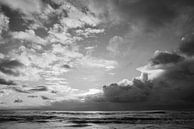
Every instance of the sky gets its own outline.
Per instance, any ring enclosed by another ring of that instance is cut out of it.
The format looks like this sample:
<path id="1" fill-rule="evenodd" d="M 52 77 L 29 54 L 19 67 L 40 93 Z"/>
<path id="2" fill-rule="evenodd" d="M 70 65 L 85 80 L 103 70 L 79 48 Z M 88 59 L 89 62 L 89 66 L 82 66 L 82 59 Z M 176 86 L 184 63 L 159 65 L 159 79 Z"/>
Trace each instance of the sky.
<path id="1" fill-rule="evenodd" d="M 173 0 L 169 1 L 163 0 L 16 0 L 0 0 L 0 109 L 32 108 L 43 109 L 78 110 L 123 110 L 165 108 L 193 108 L 194 76 L 194 0 Z"/>

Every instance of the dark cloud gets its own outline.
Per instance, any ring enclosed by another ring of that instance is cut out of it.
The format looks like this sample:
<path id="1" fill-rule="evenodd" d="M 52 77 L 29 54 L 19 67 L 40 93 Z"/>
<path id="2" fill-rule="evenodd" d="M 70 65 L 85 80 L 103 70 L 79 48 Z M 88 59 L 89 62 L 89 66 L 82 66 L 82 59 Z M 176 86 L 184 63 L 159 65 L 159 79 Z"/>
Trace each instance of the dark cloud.
<path id="1" fill-rule="evenodd" d="M 164 73 L 157 77 L 152 80 L 146 81 L 144 82 L 138 79 L 134 79 L 132 85 L 124 86 L 122 86 L 118 84 L 112 84 L 108 86 L 104 86 L 103 89 L 104 94 L 103 97 L 105 101 L 112 102 L 123 103 L 123 102 L 132 104 L 143 103 L 147 106 L 150 104 L 155 105 L 182 105 L 180 104 L 188 105 L 192 104 L 194 101 L 194 94 L 193 96 L 194 88 L 193 86 L 194 82 L 194 61 L 186 61 L 179 64 L 180 65 L 175 65 L 171 68 L 165 71 Z"/>
<path id="2" fill-rule="evenodd" d="M 143 24 L 145 28 L 145 30 L 150 31 L 154 29 L 159 29 L 157 28 L 162 27 L 170 23 L 174 22 L 175 19 L 184 13 L 185 14 L 183 15 L 188 15 L 193 14 L 194 10 L 193 11 L 194 2 L 191 0 L 172 0 L 168 1 L 162 0 L 129 0 L 105 0 L 107 1 L 102 0 L 98 0 L 98 1 L 94 0 L 90 0 L 85 3 L 89 3 L 88 7 L 94 14 L 100 18 L 105 20 L 106 21 L 114 23 L 126 22 L 131 23 L 136 25 L 139 24 Z M 188 9 L 189 11 L 185 13 Z M 193 18 L 192 21 L 194 21 Z"/>
<path id="3" fill-rule="evenodd" d="M 61 67 L 64 68 L 70 69 L 72 67 L 70 65 L 66 64 Z"/>
<path id="4" fill-rule="evenodd" d="M 134 79 L 132 85 L 122 86 L 116 83 L 111 84 L 108 86 L 104 86 L 103 89 L 105 100 L 107 100 L 111 102 L 138 102 L 145 101 L 147 98 L 149 94 L 149 91 L 152 86 L 152 85 L 149 81 L 145 82 L 142 81 L 138 79 Z"/>
<path id="5" fill-rule="evenodd" d="M 11 87 L 11 89 L 17 92 L 22 93 L 31 93 L 18 87 Z"/>
<path id="6" fill-rule="evenodd" d="M 35 34 L 43 38 L 47 37 L 49 35 L 46 29 L 45 31 L 45 28 L 38 28 L 35 30 Z"/>
<path id="7" fill-rule="evenodd" d="M 2 73 L 15 76 L 19 76 L 19 74 L 20 74 L 18 70 L 15 70 L 16 68 L 24 66 L 23 65 L 23 64 L 17 60 L 6 59 L 2 59 L 1 61 L 0 59 L 0 70 Z"/>
<path id="8" fill-rule="evenodd" d="M 1 67 L 12 68 L 23 66 L 23 64 L 16 60 L 2 60 L 1 59 L 0 64 Z"/>
<path id="9" fill-rule="evenodd" d="M 142 102 L 146 105 L 150 104 L 157 105 L 180 105 L 182 104 L 187 105 L 191 105 L 194 101 L 194 94 L 193 96 L 194 88 L 193 86 L 194 82 L 194 61 L 192 57 L 186 56 L 183 58 L 184 57 L 180 55 L 182 53 L 170 52 L 166 52 L 168 51 L 163 52 L 157 51 L 155 54 L 154 58 L 152 58 L 148 64 L 148 71 L 151 70 L 148 76 L 152 76 L 151 78 L 147 77 L 145 77 L 138 79 L 133 79 L 132 84 L 124 85 L 124 86 L 118 83 L 114 83 L 103 87 L 103 96 L 106 101 L 115 102 L 120 102 L 120 103 L 124 102 L 131 103 L 136 104 L 134 103 Z M 162 71 L 158 71 L 158 75 L 157 73 L 152 71 L 152 66 L 154 70 L 160 69 L 162 66 Z M 161 67 L 156 69 L 155 65 L 160 65 Z M 168 63 L 172 64 L 167 67 L 164 66 L 168 64 L 170 64 Z M 142 70 L 145 71 L 147 70 Z"/>
<path id="10" fill-rule="evenodd" d="M 182 40 L 183 40 L 179 48 L 180 52 L 182 52 L 182 53 L 187 55 L 188 56 L 193 56 L 194 54 L 194 34 L 190 35 L 185 37 L 184 36 Z"/>
<path id="11" fill-rule="evenodd" d="M 31 1 L 33 0 L 19 0 L 16 2 L 17 1 L 7 0 L 0 0 L 0 5 L 2 5 L 10 7 L 12 10 L 19 11 L 23 14 L 32 14 L 40 12 L 42 7 L 42 3 L 41 0 Z"/>
<path id="12" fill-rule="evenodd" d="M 8 6 L 2 5 L 0 5 L 2 13 L 3 11 L 4 13 L 9 19 L 9 29 L 12 31 L 26 31 L 24 30 L 28 29 L 29 26 L 28 26 L 31 21 L 24 20 L 22 17 L 22 13 L 21 15 L 20 12 L 12 10 Z"/>
<path id="13" fill-rule="evenodd" d="M 56 2 L 55 2 L 51 0 L 42 0 L 44 3 L 49 4 L 52 8 L 57 9 L 61 6 L 61 5 Z"/>
<path id="14" fill-rule="evenodd" d="M 163 74 L 162 74 L 153 80 L 154 86 L 155 84 L 155 89 L 153 89 L 153 96 L 156 96 L 162 100 L 162 99 L 166 101 L 166 102 L 177 103 L 184 103 L 186 104 L 193 103 L 194 99 L 192 98 L 194 98 L 193 94 L 194 90 L 193 83 L 194 85 L 194 60 L 185 60 L 173 66 L 172 66 L 164 71 Z"/>
<path id="15" fill-rule="evenodd" d="M 51 100 L 51 99 L 45 96 L 41 96 L 42 99 L 45 100 Z"/>
<path id="16" fill-rule="evenodd" d="M 14 99 L 14 103 L 22 103 L 24 101 L 20 99 L 16 99 L 15 101 Z"/>
<path id="17" fill-rule="evenodd" d="M 34 92 L 47 91 L 48 91 L 48 88 L 45 86 L 37 86 L 27 91 Z"/>
<path id="18" fill-rule="evenodd" d="M 13 81 L 9 80 L 7 80 L 0 78 L 0 84 L 7 85 L 15 85 L 17 84 Z"/>
<path id="19" fill-rule="evenodd" d="M 58 91 L 52 90 L 51 93 L 56 94 L 57 92 Z"/>
<path id="20" fill-rule="evenodd" d="M 17 92 L 21 93 L 25 93 L 30 94 L 34 92 L 48 91 L 47 87 L 43 86 L 39 86 L 32 88 L 28 89 L 24 89 L 20 87 L 11 87 L 9 88 Z"/>
<path id="21" fill-rule="evenodd" d="M 33 95 L 28 95 L 29 98 L 37 98 L 39 96 Z"/>
<path id="22" fill-rule="evenodd" d="M 177 63 L 183 60 L 184 58 L 178 54 L 174 52 L 175 53 L 167 52 L 156 51 L 154 56 L 151 60 L 151 65 L 163 65 L 171 63 Z"/>
<path id="23" fill-rule="evenodd" d="M 194 83 L 194 81 L 190 81 L 193 79 L 194 79 L 194 60 L 192 59 L 188 59 L 186 60 L 181 62 L 177 64 L 170 67 L 166 70 L 165 71 L 163 75 L 160 76 L 167 79 L 165 80 L 170 80 L 185 81 L 187 80 L 189 84 L 190 83 Z"/>
<path id="24" fill-rule="evenodd" d="M 4 102 L 0 102 L 0 104 L 7 104 Z"/>
<path id="25" fill-rule="evenodd" d="M 123 0 L 119 0 L 117 1 L 119 6 L 118 10 L 122 12 L 122 14 L 123 14 L 129 18 L 131 18 L 139 20 L 145 20 L 145 22 L 151 26 L 161 26 L 165 24 L 166 23 L 170 22 L 177 16 L 177 12 L 173 6 L 174 5 L 171 5 L 176 3 L 171 3 L 167 1 L 161 0 L 139 0 L 135 2 L 131 2 Z"/>

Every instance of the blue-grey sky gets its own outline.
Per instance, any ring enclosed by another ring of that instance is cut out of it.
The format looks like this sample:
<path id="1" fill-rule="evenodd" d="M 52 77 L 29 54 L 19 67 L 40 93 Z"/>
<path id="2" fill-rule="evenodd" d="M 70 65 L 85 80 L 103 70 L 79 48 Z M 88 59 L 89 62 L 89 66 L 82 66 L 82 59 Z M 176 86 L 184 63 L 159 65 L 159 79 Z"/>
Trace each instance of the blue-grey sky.
<path id="1" fill-rule="evenodd" d="M 194 89 L 191 85 L 194 84 L 192 76 L 193 69 L 192 65 L 193 59 L 193 40 L 194 20 L 193 16 L 194 12 L 193 8 L 194 4 L 193 0 L 173 0 L 169 1 L 163 0 L 16 0 L 0 0 L 0 103 L 0 108 L 15 108 L 47 106 L 54 108 L 61 108 L 70 103 L 75 106 L 81 104 L 86 105 L 97 102 L 108 103 L 121 102 L 121 108 L 123 102 L 129 105 L 140 101 L 146 104 L 151 104 L 156 105 L 160 102 L 175 105 L 185 103 L 187 104 L 193 101 L 185 102 L 185 98 L 192 97 L 187 94 Z M 149 74 L 148 80 L 143 80 L 143 73 L 140 77 L 141 72 Z M 178 98 L 178 101 L 169 100 L 168 97 L 175 99 Z M 180 81 L 178 86 L 170 87 Z M 186 84 L 185 88 L 180 87 Z M 87 110 L 87 105 L 83 107 Z M 184 69 L 189 66 L 188 70 Z M 163 88 L 167 85 L 168 88 Z"/>

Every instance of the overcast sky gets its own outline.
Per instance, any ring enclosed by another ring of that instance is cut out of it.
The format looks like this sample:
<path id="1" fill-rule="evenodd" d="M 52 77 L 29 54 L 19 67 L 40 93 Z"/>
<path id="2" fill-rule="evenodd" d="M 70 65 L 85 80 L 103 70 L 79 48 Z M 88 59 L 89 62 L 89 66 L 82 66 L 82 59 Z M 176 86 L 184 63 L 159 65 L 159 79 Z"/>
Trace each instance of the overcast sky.
<path id="1" fill-rule="evenodd" d="M 180 107 L 193 108 L 194 76 L 194 0 L 85 0 L 0 0 L 0 108 L 38 108 L 42 107 L 46 108 L 70 110 L 124 110 L 131 109 L 142 106 L 147 109 L 164 106 L 177 108 Z"/>

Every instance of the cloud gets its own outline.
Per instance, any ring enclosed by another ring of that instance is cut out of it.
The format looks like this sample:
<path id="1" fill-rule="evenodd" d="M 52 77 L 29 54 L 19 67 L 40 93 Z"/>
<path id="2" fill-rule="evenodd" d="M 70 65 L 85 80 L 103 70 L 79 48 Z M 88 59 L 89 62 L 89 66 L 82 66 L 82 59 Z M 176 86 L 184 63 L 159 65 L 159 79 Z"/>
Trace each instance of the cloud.
<path id="1" fill-rule="evenodd" d="M 160 0 L 157 1 L 153 0 L 144 1 L 146 0 L 140 0 L 132 2 L 122 0 L 117 3 L 118 5 L 119 3 L 118 9 L 123 16 L 129 18 L 137 20 L 144 20 L 147 25 L 150 26 L 161 26 L 165 24 L 166 23 L 170 22 L 176 17 L 177 13 L 175 9 L 173 8 L 174 2 L 168 2 Z"/>
<path id="2" fill-rule="evenodd" d="M 12 37 L 16 39 L 20 39 L 22 41 L 28 41 L 28 42 L 40 44 L 45 45 L 46 44 L 46 40 L 42 39 L 41 37 L 37 36 L 33 30 L 26 30 L 24 33 L 23 31 L 17 32 L 13 32 L 11 33 Z"/>
<path id="3" fill-rule="evenodd" d="M 124 39 L 122 37 L 118 36 L 116 36 L 112 37 L 109 41 L 109 43 L 107 47 L 106 48 L 107 50 L 116 55 L 119 54 L 120 50 L 119 51 L 119 46 L 123 44 L 124 43 Z"/>
<path id="4" fill-rule="evenodd" d="M 87 38 L 90 37 L 94 36 L 96 34 L 102 33 L 106 30 L 102 29 L 88 28 L 84 29 L 78 29 L 75 31 L 77 35 L 87 37 Z"/>
<path id="5" fill-rule="evenodd" d="M 79 7 L 77 7 L 72 4 L 65 1 L 63 1 L 63 3 L 61 7 L 64 9 L 69 9 L 69 14 L 68 12 L 69 16 L 68 14 L 69 19 L 64 18 L 64 19 L 61 20 L 62 24 L 64 24 L 69 27 L 72 28 L 77 27 L 75 28 L 80 27 L 81 27 L 85 24 L 92 26 L 93 26 L 93 27 L 98 25 L 100 21 L 99 20 L 99 19 L 95 17 L 89 12 L 85 13 L 81 11 L 80 11 Z"/>
<path id="6" fill-rule="evenodd" d="M 105 100 L 112 102 L 123 102 L 136 103 L 145 101 L 148 97 L 150 93 L 149 90 L 151 89 L 152 85 L 152 83 L 148 81 L 144 82 L 143 81 L 138 79 L 134 79 L 132 82 L 132 84 L 129 83 L 128 85 L 123 85 L 123 83 L 113 83 L 108 86 L 104 86 L 103 89 L 104 96 Z"/>
<path id="7" fill-rule="evenodd" d="M 153 58 L 151 58 L 147 65 L 138 69 L 143 74 L 139 77 L 137 77 L 131 81 L 127 80 L 126 79 L 117 83 L 113 83 L 107 86 L 103 86 L 103 97 L 102 95 L 103 100 L 110 102 L 125 103 L 137 104 L 141 102 L 144 106 L 155 105 L 167 105 L 172 106 L 182 105 L 187 105 L 187 107 L 193 103 L 194 99 L 193 93 L 194 91 L 193 83 L 194 85 L 194 61 L 191 56 L 191 52 L 188 46 L 188 54 L 186 49 L 181 53 L 178 51 L 171 52 L 165 51 L 156 51 Z M 180 47 L 182 49 L 182 43 Z M 185 56 L 181 55 L 185 53 Z M 183 40 L 183 44 L 185 43 Z"/>
<path id="8" fill-rule="evenodd" d="M 191 35 L 183 37 L 182 38 L 182 42 L 180 46 L 179 47 L 180 52 L 181 52 L 186 55 L 189 56 L 193 56 L 194 54 L 194 48 L 193 50 L 194 46 L 194 36 L 192 33 Z"/>
<path id="9" fill-rule="evenodd" d="M 14 103 L 22 103 L 24 101 L 21 99 L 16 99 L 15 98 Z"/>
<path id="10" fill-rule="evenodd" d="M 165 51 L 167 52 L 157 51 L 156 51 L 153 58 L 151 60 L 151 65 L 163 65 L 172 63 L 174 64 L 179 62 L 183 60 L 184 58 L 180 55 L 174 52 L 175 53 L 171 52 L 173 53 L 169 52 Z"/>
<path id="11" fill-rule="evenodd" d="M 21 88 L 22 87 L 14 86 L 16 87 L 11 87 L 9 88 L 17 92 L 22 93 L 29 93 L 29 92 Z"/>
<path id="12" fill-rule="evenodd" d="M 33 95 L 28 95 L 29 98 L 37 98 L 39 96 Z"/>
<path id="13" fill-rule="evenodd" d="M 13 0 L 0 0 L 0 3 L 10 7 L 10 8 L 14 10 L 18 10 L 25 14 L 28 14 L 40 12 L 42 7 L 42 4 L 40 0 L 18 0 L 17 2 Z"/>
<path id="14" fill-rule="evenodd" d="M 191 60 L 183 60 L 180 62 L 165 69 L 161 72 L 160 70 L 159 72 L 160 74 L 154 78 L 150 78 L 151 74 L 155 74 L 152 72 L 143 77 L 136 78 L 131 81 L 127 80 L 126 79 L 122 81 L 117 83 L 113 83 L 107 86 L 103 86 L 103 93 L 96 96 L 98 96 L 99 97 L 94 97 L 92 96 L 87 98 L 88 101 L 99 102 L 105 102 L 120 103 L 122 106 L 122 103 L 126 103 L 138 106 L 142 104 L 145 108 L 146 107 L 157 105 L 159 106 L 169 105 L 167 106 L 176 108 L 179 105 L 186 105 L 186 107 L 188 107 L 193 104 L 194 98 L 193 94 L 194 90 L 194 86 L 193 88 L 194 80 L 193 82 L 194 76 L 194 69 L 193 65 L 194 63 L 193 59 Z"/>
<path id="15" fill-rule="evenodd" d="M 23 64 L 18 61 L 13 59 L 14 60 L 8 59 L 9 60 L 4 59 L 6 60 L 1 60 L 0 66 L 2 67 L 11 68 L 9 69 L 23 66 Z"/>
<path id="16" fill-rule="evenodd" d="M 111 70 L 115 68 L 118 64 L 116 61 L 112 60 L 101 59 L 90 56 L 85 56 L 77 61 L 83 66 L 92 67 L 101 68 L 105 68 L 107 70 Z"/>
<path id="17" fill-rule="evenodd" d="M 184 39 L 178 50 L 173 52 L 163 51 L 157 51 L 147 64 L 139 70 L 148 74 L 144 74 L 131 80 L 126 79 L 103 87 L 102 91 L 96 90 L 90 90 L 86 92 L 71 88 L 67 75 L 73 80 L 77 77 L 71 75 L 75 69 L 80 72 L 75 75 L 94 72 L 96 75 L 82 78 L 82 80 L 95 81 L 103 77 L 104 73 L 111 70 L 111 74 L 117 76 L 117 70 L 118 62 L 107 58 L 107 55 L 103 55 L 103 58 L 98 57 L 101 51 L 99 51 L 103 45 L 88 44 L 91 39 L 99 34 L 103 34 L 98 37 L 104 40 L 111 38 L 107 47 L 104 47 L 112 54 L 125 55 L 119 50 L 128 51 L 132 44 L 135 49 L 137 43 L 143 51 L 147 47 L 156 47 L 155 41 L 160 43 L 164 43 L 166 37 L 162 37 L 163 33 L 170 32 L 172 28 L 174 33 L 178 36 L 182 34 L 190 32 L 193 25 L 193 1 L 189 0 L 174 0 L 170 1 L 158 0 L 102 0 L 58 1 L 44 0 L 43 2 L 39 1 L 18 0 L 18 2 L 11 0 L 0 0 L 2 7 L 2 12 L 0 16 L 1 25 L 0 26 L 0 32 L 9 31 L 9 35 L 6 36 L 11 39 L 2 45 L 7 50 L 3 50 L 4 54 L 0 54 L 0 75 L 4 75 L 0 82 L 4 85 L 8 85 L 17 94 L 28 93 L 35 95 L 45 97 L 37 97 L 34 101 L 40 99 L 46 100 L 53 97 L 57 101 L 67 99 L 72 99 L 76 98 L 79 102 L 71 102 L 84 105 L 94 104 L 105 107 L 104 102 L 109 107 L 119 104 L 129 104 L 134 105 L 142 103 L 146 106 L 153 104 L 188 104 L 193 101 L 193 63 L 193 41 L 189 39 Z M 20 84 L 25 83 L 29 84 L 28 88 L 17 85 L 10 86 L 16 82 Z M 123 31 L 119 31 L 121 26 L 126 28 L 128 32 L 123 36 Z M 134 54 L 125 53 L 128 57 Z M 4 78 L 15 81 L 12 83 Z M 119 29 L 117 33 L 111 31 Z M 160 48 L 163 44 L 157 44 Z M 87 50 L 86 54 L 81 53 Z M 157 40 L 159 36 L 162 40 Z M 81 45 L 83 39 L 85 43 Z M 7 57 L 9 59 L 6 64 Z"/>
<path id="18" fill-rule="evenodd" d="M 107 24 L 107 26 L 118 25 L 122 24 L 123 25 L 130 28 L 130 26 L 140 26 L 143 32 L 148 33 L 155 31 L 154 32 L 158 33 L 159 28 L 163 30 L 167 27 L 168 28 L 173 28 L 177 35 L 181 35 L 185 33 L 191 32 L 193 24 L 193 11 L 194 13 L 193 6 L 194 6 L 193 1 L 189 0 L 173 0 L 169 1 L 159 0 L 132 0 L 128 1 L 124 0 L 85 0 L 82 4 L 89 8 L 87 9 L 90 11 L 96 16 L 100 19 L 101 19 L 103 23 Z"/>
<path id="19" fill-rule="evenodd" d="M 0 40 L 2 37 L 3 32 L 8 30 L 9 26 L 9 18 L 2 13 L 0 13 Z"/>
<path id="20" fill-rule="evenodd" d="M 30 94 L 40 92 L 48 91 L 49 89 L 45 86 L 39 86 L 33 87 L 29 86 L 27 87 L 16 85 L 17 86 L 8 87 L 8 88 L 20 93 L 25 93 Z"/>
<path id="21" fill-rule="evenodd" d="M 7 80 L 0 78 L 0 84 L 3 85 L 15 85 L 17 84 L 13 81 L 9 80 Z"/>
<path id="22" fill-rule="evenodd" d="M 117 85 L 124 86 L 132 85 L 132 81 L 131 81 L 127 79 L 124 79 L 120 81 L 117 83 Z"/>
<path id="23" fill-rule="evenodd" d="M 102 22 L 107 23 L 118 24 L 121 20 L 122 22 L 122 18 L 118 15 L 115 4 L 113 0 L 105 0 L 107 1 L 101 0 L 96 1 L 94 0 L 86 0 L 82 2 L 84 3 L 82 4 L 86 5 L 91 12 L 100 19 L 101 19 Z"/>
<path id="24" fill-rule="evenodd" d="M 91 105 L 97 105 L 99 109 L 103 109 L 101 104 L 109 103 L 118 104 L 120 105 L 125 104 L 130 110 L 130 104 L 134 108 L 142 106 L 145 107 L 152 107 L 156 106 L 156 107 L 160 108 L 160 106 L 166 106 L 171 107 L 176 109 L 178 106 L 183 105 L 188 108 L 193 107 L 194 95 L 193 97 L 194 87 L 193 88 L 194 80 L 194 62 L 193 57 L 189 54 L 184 53 L 177 50 L 172 52 L 164 51 L 155 51 L 153 58 L 150 59 L 147 65 L 138 70 L 142 73 L 140 77 L 137 77 L 131 80 L 125 79 L 119 82 L 108 85 L 103 86 L 102 92 L 90 95 L 90 94 L 82 98 L 85 101 L 81 103 L 86 105 L 84 108 L 89 109 Z M 67 101 L 56 103 L 62 106 Z M 74 105 L 79 104 L 81 102 L 75 102 Z M 119 106 L 115 109 L 120 109 Z M 184 41 L 181 42 L 185 43 Z"/>
<path id="25" fill-rule="evenodd" d="M 35 87 L 30 89 L 27 91 L 33 92 L 37 92 L 48 91 L 48 88 L 45 86 L 37 86 Z"/>
<path id="26" fill-rule="evenodd" d="M 57 44 L 50 47 L 52 48 L 47 51 L 46 50 L 39 52 L 31 48 L 31 49 L 28 48 L 24 46 L 20 46 L 19 49 L 15 50 L 12 50 L 9 54 L 9 56 L 18 60 L 24 64 L 25 64 L 25 67 L 21 69 L 20 68 L 20 72 L 24 74 L 22 74 L 23 78 L 16 78 L 19 80 L 27 80 L 36 81 L 42 78 L 43 79 L 52 76 L 61 75 L 64 73 L 68 72 L 71 69 L 63 67 L 61 67 L 65 64 L 67 64 L 72 65 L 68 63 L 74 58 L 78 58 L 80 55 L 79 53 L 75 52 L 72 51 L 65 47 L 62 47 L 59 43 L 57 46 Z"/>
<path id="27" fill-rule="evenodd" d="M 27 104 L 30 99 L 29 94 L 36 96 L 46 96 L 41 99 L 41 97 L 33 98 L 32 101 L 38 105 L 41 103 L 45 104 L 42 99 L 46 100 L 46 97 L 51 98 L 55 101 L 76 98 L 75 96 L 80 92 L 84 94 L 86 92 L 70 87 L 70 83 L 66 76 L 71 75 L 70 79 L 74 78 L 72 75 L 67 73 L 74 70 L 81 71 L 90 69 L 96 71 L 92 68 L 98 68 L 100 73 L 104 73 L 105 71 L 114 69 L 117 65 L 117 61 L 92 56 L 90 52 L 83 54 L 82 46 L 79 42 L 88 38 L 94 37 L 98 34 L 105 32 L 105 29 L 100 26 L 101 20 L 88 10 L 83 10 L 85 6 L 74 5 L 72 1 L 61 1 L 19 0 L 16 2 L 12 0 L 0 0 L 1 11 L 0 20 L 2 24 L 0 26 L 0 32 L 7 31 L 5 39 L 3 39 L 4 44 L 1 44 L 0 65 L 0 75 L 4 79 L 12 80 L 18 84 L 11 87 L 11 82 L 1 80 L 1 82 L 10 85 L 5 89 L 11 93 L 6 96 L 6 100 L 10 101 L 7 105 L 11 107 L 16 105 L 13 104 L 15 95 L 21 96 L 23 101 L 22 105 L 32 105 L 32 103 Z M 89 94 L 96 92 L 97 91 L 91 90 Z M 83 49 L 85 50 L 85 45 L 83 45 Z M 87 48 L 88 51 L 92 49 L 91 48 Z"/>
<path id="28" fill-rule="evenodd" d="M 66 64 L 65 64 L 61 67 L 64 68 L 70 69 L 72 67 L 70 65 Z"/>
<path id="29" fill-rule="evenodd" d="M 19 76 L 20 72 L 16 69 L 19 67 L 23 67 L 23 64 L 17 60 L 11 59 L 1 59 L 0 62 L 0 70 L 2 73 L 14 76 Z"/>
<path id="30" fill-rule="evenodd" d="M 42 99 L 45 100 L 51 100 L 51 99 L 45 96 L 41 96 Z"/>
<path id="31" fill-rule="evenodd" d="M 193 94 L 194 90 L 193 83 L 194 85 L 194 61 L 192 58 L 188 58 L 179 62 L 169 67 L 168 68 L 164 67 L 163 71 L 157 71 L 159 72 L 158 76 L 154 78 L 150 78 L 152 72 L 148 73 L 144 73 L 139 77 L 134 78 L 132 81 L 125 79 L 117 83 L 111 83 L 113 84 L 103 86 L 102 92 L 96 92 L 96 94 L 86 94 L 86 96 L 81 96 L 80 99 L 74 100 L 65 100 L 57 102 L 52 103 L 51 106 L 45 107 L 41 107 L 48 109 L 61 109 L 72 110 L 70 109 L 79 110 L 127 110 L 132 109 L 130 110 L 139 109 L 164 109 L 167 105 L 167 109 L 176 109 L 182 105 L 186 108 L 191 108 L 194 106 L 193 104 L 194 98 Z M 166 65 L 165 63 L 160 65 Z"/>

